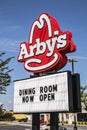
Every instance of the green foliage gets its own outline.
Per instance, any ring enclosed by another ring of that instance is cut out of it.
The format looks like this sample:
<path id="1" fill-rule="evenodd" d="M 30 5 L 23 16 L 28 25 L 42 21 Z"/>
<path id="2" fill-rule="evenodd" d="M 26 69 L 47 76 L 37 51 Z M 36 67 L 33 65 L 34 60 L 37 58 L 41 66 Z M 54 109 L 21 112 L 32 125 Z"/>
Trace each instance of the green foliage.
<path id="1" fill-rule="evenodd" d="M 82 122 L 84 121 L 80 122 L 82 121 L 76 123 L 79 125 L 87 125 L 87 122 Z"/>
<path id="2" fill-rule="evenodd" d="M 87 93 L 87 91 L 86 93 L 87 87 L 87 86 L 83 86 L 85 87 L 81 86 L 80 89 L 81 99 L 84 95 L 85 94 Z"/>
<path id="3" fill-rule="evenodd" d="M 81 100 L 83 109 L 87 111 L 87 86 L 82 87 L 82 85 L 80 89 L 81 96 Z"/>
<path id="4" fill-rule="evenodd" d="M 15 120 L 15 116 L 14 118 L 12 113 L 6 113 L 1 116 L 0 117 L 0 121 L 11 121 Z"/>
<path id="5" fill-rule="evenodd" d="M 1 104 L 0 107 L 0 116 L 4 115 L 3 114 L 3 104 Z"/>
<path id="6" fill-rule="evenodd" d="M 3 52 L 1 53 L 0 54 L 0 94 L 6 94 L 6 88 L 9 84 L 10 86 L 11 81 L 11 77 L 9 73 L 14 70 L 12 69 L 10 69 L 8 65 L 12 58 L 13 58 L 15 57 L 10 57 L 5 59 L 5 53 Z M 3 59 L 4 59 L 4 60 L 3 61 Z"/>
<path id="7" fill-rule="evenodd" d="M 75 121 L 72 121 L 72 124 L 75 124 Z M 77 125 L 77 122 L 76 123 Z"/>
<path id="8" fill-rule="evenodd" d="M 64 121 L 64 124 L 68 124 L 68 121 Z"/>

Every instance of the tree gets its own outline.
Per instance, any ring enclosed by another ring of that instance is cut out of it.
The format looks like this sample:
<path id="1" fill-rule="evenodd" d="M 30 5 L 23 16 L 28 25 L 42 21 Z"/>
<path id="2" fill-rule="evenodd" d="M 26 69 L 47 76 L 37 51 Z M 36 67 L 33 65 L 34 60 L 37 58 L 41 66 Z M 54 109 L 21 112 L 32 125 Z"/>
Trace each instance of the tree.
<path id="1" fill-rule="evenodd" d="M 0 104 L 0 116 L 4 115 L 3 114 L 3 104 Z"/>
<path id="2" fill-rule="evenodd" d="M 86 89 L 87 91 L 87 86 L 83 86 L 85 87 L 81 86 L 80 90 L 81 94 L 81 100 L 83 109 L 87 111 L 87 92 Z"/>
<path id="3" fill-rule="evenodd" d="M 10 85 L 11 82 L 11 77 L 9 73 L 14 70 L 13 69 L 10 69 L 8 65 L 12 58 L 14 58 L 14 57 L 9 57 L 9 58 L 4 59 L 5 58 L 5 52 L 0 53 L 0 94 L 6 94 L 6 87 L 9 85 Z M 3 60 L 4 59 L 4 60 Z"/>

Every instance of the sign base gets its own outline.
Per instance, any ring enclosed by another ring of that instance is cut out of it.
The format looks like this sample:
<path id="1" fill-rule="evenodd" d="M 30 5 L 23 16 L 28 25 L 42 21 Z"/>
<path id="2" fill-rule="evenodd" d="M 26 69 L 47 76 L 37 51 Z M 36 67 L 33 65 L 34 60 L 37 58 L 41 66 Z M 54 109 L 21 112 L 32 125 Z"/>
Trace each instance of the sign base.
<path id="1" fill-rule="evenodd" d="M 40 113 L 33 113 L 32 116 L 32 130 L 40 130 Z"/>

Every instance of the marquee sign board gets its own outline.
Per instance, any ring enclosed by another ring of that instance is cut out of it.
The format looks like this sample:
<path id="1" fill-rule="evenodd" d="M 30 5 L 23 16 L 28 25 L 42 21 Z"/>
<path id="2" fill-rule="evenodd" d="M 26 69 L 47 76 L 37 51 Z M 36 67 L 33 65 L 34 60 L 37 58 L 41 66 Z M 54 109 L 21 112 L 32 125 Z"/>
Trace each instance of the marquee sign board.
<path id="1" fill-rule="evenodd" d="M 67 111 L 65 112 L 72 111 L 73 109 L 73 101 L 72 96 L 73 98 L 72 91 L 72 79 L 71 72 L 69 71 L 66 72 L 58 73 L 50 75 L 39 77 L 27 79 L 22 80 L 18 81 L 15 81 L 14 90 L 14 112 L 17 113 L 26 113 L 49 112 L 62 112 Z"/>
<path id="2" fill-rule="evenodd" d="M 64 32 L 61 30 L 57 20 L 53 17 L 50 15 L 46 13 L 44 13 L 40 15 L 38 19 L 35 20 L 35 21 L 32 25 L 29 36 L 29 41 L 27 42 L 22 42 L 20 45 L 20 51 L 18 57 L 18 61 L 20 62 L 24 62 L 24 66 L 25 70 L 30 71 L 28 72 L 39 73 L 44 72 L 52 70 L 58 70 L 62 68 L 66 65 L 67 61 L 67 58 L 66 53 L 70 53 L 75 51 L 76 49 L 76 47 L 72 40 L 72 33 L 69 31 Z"/>

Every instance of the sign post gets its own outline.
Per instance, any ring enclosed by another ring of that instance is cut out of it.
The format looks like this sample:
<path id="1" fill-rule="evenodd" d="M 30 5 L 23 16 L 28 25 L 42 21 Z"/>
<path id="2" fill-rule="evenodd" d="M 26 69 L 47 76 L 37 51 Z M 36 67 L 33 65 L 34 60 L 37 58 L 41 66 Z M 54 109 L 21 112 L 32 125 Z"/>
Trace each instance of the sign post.
<path id="1" fill-rule="evenodd" d="M 33 113 L 32 116 L 32 130 L 40 130 L 40 113 Z"/>
<path id="2" fill-rule="evenodd" d="M 50 130 L 58 130 L 58 113 L 56 112 L 51 112 L 50 115 Z"/>

